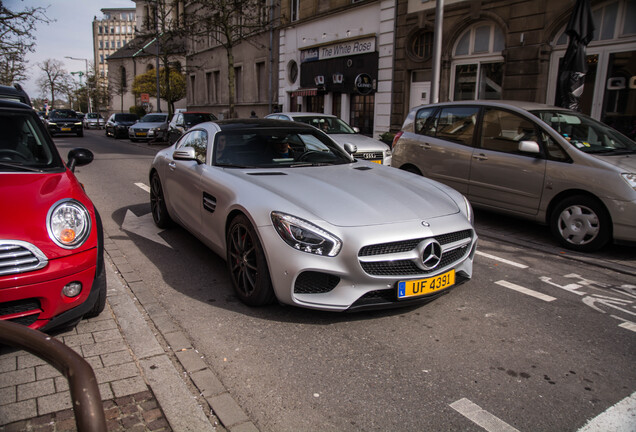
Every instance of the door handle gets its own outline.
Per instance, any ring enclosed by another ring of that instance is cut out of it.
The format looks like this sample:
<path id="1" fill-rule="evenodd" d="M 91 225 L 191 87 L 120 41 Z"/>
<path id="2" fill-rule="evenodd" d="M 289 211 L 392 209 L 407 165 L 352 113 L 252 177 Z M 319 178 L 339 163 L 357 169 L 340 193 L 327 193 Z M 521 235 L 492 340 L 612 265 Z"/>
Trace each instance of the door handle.
<path id="1" fill-rule="evenodd" d="M 475 155 L 471 156 L 475 159 L 482 161 L 484 160 L 488 160 L 488 158 L 485 154 L 481 153 L 483 154 Z"/>
<path id="2" fill-rule="evenodd" d="M 168 165 L 168 166 L 173 172 L 176 168 L 176 163 L 174 162 L 170 162 Z"/>
<path id="3" fill-rule="evenodd" d="M 430 150 L 432 148 L 430 144 L 426 143 L 420 143 L 419 146 L 421 147 L 425 150 Z"/>

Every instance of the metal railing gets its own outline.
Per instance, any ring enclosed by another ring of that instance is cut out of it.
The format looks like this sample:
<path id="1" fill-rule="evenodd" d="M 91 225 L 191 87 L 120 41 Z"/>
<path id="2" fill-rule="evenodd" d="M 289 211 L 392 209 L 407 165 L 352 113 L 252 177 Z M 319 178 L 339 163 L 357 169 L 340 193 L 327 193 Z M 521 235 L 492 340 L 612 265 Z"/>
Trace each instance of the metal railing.
<path id="1" fill-rule="evenodd" d="M 69 386 L 76 424 L 79 432 L 107 432 L 107 427 L 100 394 L 96 378 L 92 368 L 78 353 L 54 338 L 44 333 L 16 323 L 0 320 L 0 344 L 10 345 L 27 351 L 48 362 L 67 378 Z"/>

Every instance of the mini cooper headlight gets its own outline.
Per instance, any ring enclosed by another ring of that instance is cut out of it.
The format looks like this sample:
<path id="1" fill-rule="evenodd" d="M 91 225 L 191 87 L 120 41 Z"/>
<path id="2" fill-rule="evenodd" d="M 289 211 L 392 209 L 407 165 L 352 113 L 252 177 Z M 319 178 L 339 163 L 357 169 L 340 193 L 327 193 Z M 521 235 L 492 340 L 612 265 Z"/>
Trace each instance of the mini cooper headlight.
<path id="1" fill-rule="evenodd" d="M 73 249 L 82 245 L 88 237 L 91 229 L 91 221 L 89 213 L 81 203 L 75 200 L 69 199 L 59 201 L 52 206 L 47 215 L 47 228 L 49 236 L 58 246 L 67 249 Z"/>
<path id="2" fill-rule="evenodd" d="M 287 244 L 296 249 L 304 252 L 319 255 L 323 255 L 332 257 L 337 255 L 341 249 L 342 243 L 340 239 L 309 222 L 299 218 L 286 214 L 278 212 L 271 212 L 271 218 L 274 226 L 281 237 Z"/>

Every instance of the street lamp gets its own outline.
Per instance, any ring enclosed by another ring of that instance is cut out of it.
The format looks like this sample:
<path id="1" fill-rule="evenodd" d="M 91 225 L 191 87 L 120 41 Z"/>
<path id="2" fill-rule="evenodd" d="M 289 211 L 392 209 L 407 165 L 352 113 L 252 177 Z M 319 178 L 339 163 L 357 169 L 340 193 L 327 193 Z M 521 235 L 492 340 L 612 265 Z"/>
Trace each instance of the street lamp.
<path id="1" fill-rule="evenodd" d="M 88 83 L 88 59 L 82 58 L 77 58 L 69 56 L 65 56 L 65 58 L 75 60 L 81 61 L 85 61 L 86 71 L 86 84 L 87 102 L 88 112 L 92 112 L 91 105 L 90 95 Z M 80 77 L 80 85 L 81 83 L 81 75 Z"/>

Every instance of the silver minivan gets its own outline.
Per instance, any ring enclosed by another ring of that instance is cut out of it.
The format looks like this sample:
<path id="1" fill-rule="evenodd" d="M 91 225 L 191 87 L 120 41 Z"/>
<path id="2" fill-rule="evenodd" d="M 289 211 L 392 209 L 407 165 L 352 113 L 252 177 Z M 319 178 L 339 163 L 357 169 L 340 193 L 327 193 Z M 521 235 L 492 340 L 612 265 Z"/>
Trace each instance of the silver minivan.
<path id="1" fill-rule="evenodd" d="M 611 241 L 630 243 L 636 242 L 636 142 L 608 126 L 578 112 L 536 103 L 504 101 L 466 101 L 426 105 L 412 108 L 394 141 L 392 166 L 423 175 L 451 186 L 466 196 L 473 206 L 518 216 L 549 225 L 552 232 L 562 245 L 573 250 L 588 251 L 600 249 Z"/>

